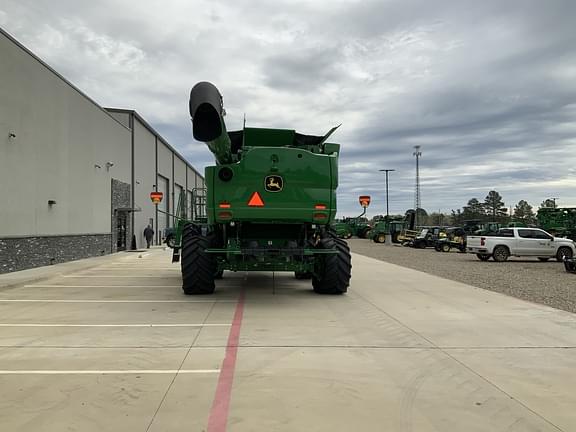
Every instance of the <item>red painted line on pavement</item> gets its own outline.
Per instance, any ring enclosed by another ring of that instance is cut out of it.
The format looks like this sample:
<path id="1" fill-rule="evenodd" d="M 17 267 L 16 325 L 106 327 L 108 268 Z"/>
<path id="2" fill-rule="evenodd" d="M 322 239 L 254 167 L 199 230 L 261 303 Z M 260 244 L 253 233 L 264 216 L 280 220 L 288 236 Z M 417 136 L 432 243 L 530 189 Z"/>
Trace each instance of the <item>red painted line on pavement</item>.
<path id="1" fill-rule="evenodd" d="M 222 364 L 217 387 L 210 413 L 207 428 L 207 432 L 226 432 L 227 424 L 233 382 L 241 327 L 243 315 L 245 294 L 244 290 L 242 290 L 237 304 L 228 339 L 225 357 Z"/>

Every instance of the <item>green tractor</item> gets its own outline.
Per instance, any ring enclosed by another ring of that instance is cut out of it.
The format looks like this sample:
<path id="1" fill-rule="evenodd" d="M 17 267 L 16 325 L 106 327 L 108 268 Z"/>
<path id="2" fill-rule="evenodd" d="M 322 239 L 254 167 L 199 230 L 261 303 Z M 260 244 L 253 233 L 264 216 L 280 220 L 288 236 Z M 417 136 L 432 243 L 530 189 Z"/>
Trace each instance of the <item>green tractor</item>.
<path id="1" fill-rule="evenodd" d="M 371 232 L 371 237 L 374 242 L 379 243 L 385 243 L 387 234 L 391 236 L 390 237 L 392 243 L 399 243 L 398 237 L 403 230 L 405 225 L 404 217 L 395 217 L 393 216 L 388 218 L 386 217 L 376 222 Z"/>
<path id="2" fill-rule="evenodd" d="M 214 155 L 216 164 L 205 168 L 207 224 L 200 224 L 181 219 L 178 225 L 181 232 L 181 264 L 184 294 L 213 294 L 215 287 L 215 279 L 221 278 L 224 271 L 291 271 L 300 279 L 311 279 L 314 292 L 322 294 L 341 294 L 347 291 L 351 275 L 351 256 L 347 243 L 338 237 L 332 228 L 336 212 L 336 189 L 338 185 L 338 166 L 339 144 L 326 142 L 336 127 L 323 136 L 306 135 L 284 129 L 244 128 L 240 131 L 226 132 L 222 97 L 214 84 L 200 81 L 191 91 L 189 105 L 195 139 L 205 143 Z"/>
<path id="3" fill-rule="evenodd" d="M 335 223 L 331 225 L 333 229 L 336 233 L 339 238 L 348 239 L 354 236 L 361 238 L 369 238 L 371 233 L 372 227 L 366 218 L 360 216 L 356 217 L 346 217 L 340 220 L 335 220 Z"/>
<path id="4" fill-rule="evenodd" d="M 335 220 L 335 222 L 332 226 L 333 229 L 338 237 L 339 238 L 344 239 L 348 239 L 352 237 L 353 233 L 352 229 L 349 224 L 342 220 Z"/>
<path id="5" fill-rule="evenodd" d="M 352 234 L 353 235 L 359 238 L 364 238 L 362 239 L 370 238 L 372 227 L 365 217 L 360 216 L 354 217 L 344 218 L 343 222 L 347 225 Z"/>

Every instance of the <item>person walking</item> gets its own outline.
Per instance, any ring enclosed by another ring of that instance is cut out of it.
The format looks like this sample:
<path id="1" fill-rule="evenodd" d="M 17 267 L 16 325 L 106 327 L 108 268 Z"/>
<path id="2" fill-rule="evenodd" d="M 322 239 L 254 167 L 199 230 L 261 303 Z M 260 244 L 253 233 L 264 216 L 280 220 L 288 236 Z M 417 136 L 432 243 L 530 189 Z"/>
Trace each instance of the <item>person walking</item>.
<path id="1" fill-rule="evenodd" d="M 154 231 L 149 224 L 144 230 L 144 233 L 143 233 L 146 240 L 147 246 L 149 249 L 154 235 Z"/>

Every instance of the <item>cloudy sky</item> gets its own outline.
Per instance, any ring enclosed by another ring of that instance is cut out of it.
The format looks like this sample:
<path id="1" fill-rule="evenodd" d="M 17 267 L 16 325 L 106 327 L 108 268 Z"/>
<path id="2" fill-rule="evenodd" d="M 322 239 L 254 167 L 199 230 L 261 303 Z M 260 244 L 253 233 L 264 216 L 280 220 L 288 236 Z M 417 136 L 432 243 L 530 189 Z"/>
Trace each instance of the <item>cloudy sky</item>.
<path id="1" fill-rule="evenodd" d="M 211 163 L 211 155 L 203 145 L 192 140 L 187 105 L 189 90 L 196 81 L 211 80 L 223 92 L 229 129 L 240 128 L 245 113 L 248 126 L 294 128 L 301 132 L 321 135 L 333 126 L 342 123 L 333 140 L 341 143 L 339 203 L 341 214 L 359 214 L 358 195 L 367 193 L 374 198 L 368 214 L 385 213 L 384 175 L 378 169 L 396 169 L 390 176 L 390 212 L 401 212 L 413 206 L 415 174 L 414 145 L 421 145 L 422 207 L 430 211 L 458 209 L 474 196 L 482 200 L 492 188 L 501 193 L 508 207 L 524 198 L 536 207 L 546 198 L 558 196 L 560 205 L 576 205 L 576 0 L 489 0 L 479 1 L 381 0 L 182 0 L 154 1 L 0 0 L 0 26 L 103 106 L 135 109 L 198 168 Z"/>

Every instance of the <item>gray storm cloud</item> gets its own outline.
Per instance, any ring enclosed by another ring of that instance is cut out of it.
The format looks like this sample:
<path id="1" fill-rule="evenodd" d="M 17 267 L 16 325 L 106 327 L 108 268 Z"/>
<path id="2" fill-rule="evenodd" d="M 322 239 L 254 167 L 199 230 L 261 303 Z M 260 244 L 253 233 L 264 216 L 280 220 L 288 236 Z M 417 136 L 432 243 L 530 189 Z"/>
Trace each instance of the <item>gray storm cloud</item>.
<path id="1" fill-rule="evenodd" d="M 191 138 L 186 102 L 190 87 L 198 80 L 211 80 L 223 90 L 230 128 L 241 128 L 244 113 L 250 126 L 288 127 L 320 135 L 335 124 L 344 123 L 333 138 L 342 144 L 339 204 L 342 214 L 359 214 L 358 194 L 373 195 L 372 213 L 380 213 L 385 208 L 381 168 L 397 169 L 390 177 L 391 210 L 399 213 L 412 206 L 414 177 L 413 145 L 422 145 L 422 204 L 429 211 L 457 209 L 473 196 L 482 200 L 491 188 L 500 191 L 509 207 L 524 198 L 536 206 L 547 197 L 560 197 L 559 204 L 576 205 L 576 29 L 576 1 L 490 1 L 478 2 L 409 0 L 383 1 L 231 1 L 111 2 L 0 0 L 0 25 L 103 106 L 127 107 L 137 110 L 197 166 L 210 164 L 211 154 Z"/>

